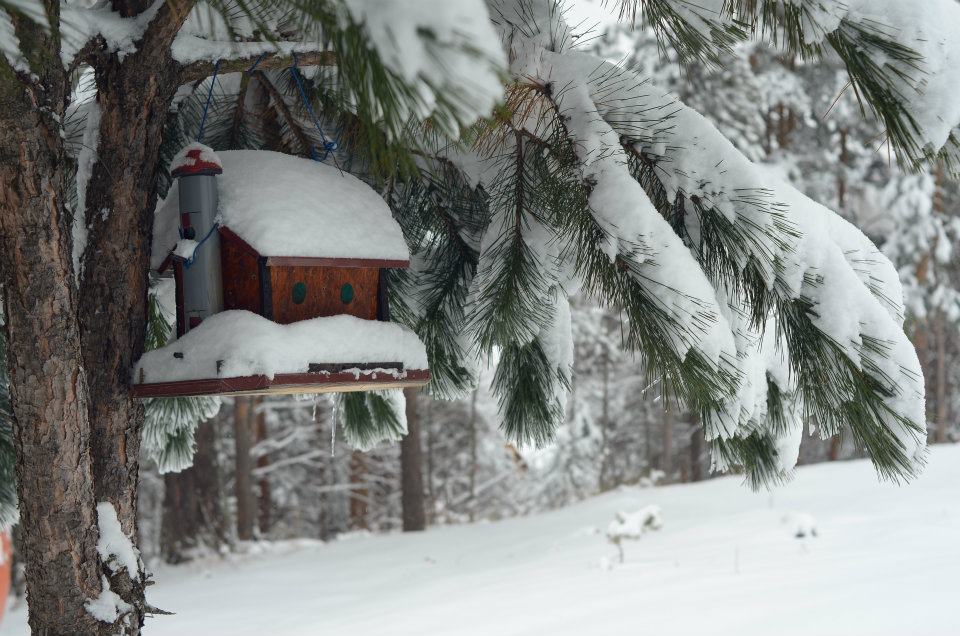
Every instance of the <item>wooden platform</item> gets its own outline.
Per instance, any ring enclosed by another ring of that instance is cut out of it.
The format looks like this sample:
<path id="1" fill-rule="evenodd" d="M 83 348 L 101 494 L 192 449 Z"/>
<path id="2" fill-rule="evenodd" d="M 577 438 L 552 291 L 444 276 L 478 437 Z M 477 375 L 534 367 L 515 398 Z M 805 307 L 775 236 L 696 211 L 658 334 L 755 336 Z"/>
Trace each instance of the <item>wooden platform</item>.
<path id="1" fill-rule="evenodd" d="M 212 395 L 230 395 L 307 394 L 391 389 L 424 386 L 430 379 L 429 370 L 385 370 L 381 368 L 331 372 L 324 371 L 288 374 L 277 374 L 272 378 L 262 375 L 222 378 L 218 377 L 168 382 L 146 383 L 135 383 L 131 389 L 132 395 L 137 398 L 184 397 Z M 352 365 L 356 368 L 365 365 Z"/>

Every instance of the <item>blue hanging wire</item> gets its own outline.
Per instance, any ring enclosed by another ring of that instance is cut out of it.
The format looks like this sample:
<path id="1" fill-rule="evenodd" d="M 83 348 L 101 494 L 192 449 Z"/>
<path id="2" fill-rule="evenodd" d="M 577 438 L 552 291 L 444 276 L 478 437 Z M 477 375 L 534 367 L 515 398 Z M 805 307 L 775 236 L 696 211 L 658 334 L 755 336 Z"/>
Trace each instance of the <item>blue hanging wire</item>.
<path id="1" fill-rule="evenodd" d="M 208 112 L 212 99 L 213 90 L 217 80 L 217 76 L 220 65 L 220 60 L 218 59 L 215 64 L 210 86 L 204 107 L 200 124 L 197 140 L 198 143 L 202 143 L 204 134 L 204 130 Z"/>
<path id="2" fill-rule="evenodd" d="M 213 90 L 216 83 L 220 65 L 220 60 L 218 59 L 215 64 L 210 86 L 204 106 L 197 138 L 197 143 L 202 143 L 204 134 L 206 120 L 212 99 Z M 219 227 L 219 223 L 214 223 L 202 239 L 198 243 L 194 249 L 190 257 L 184 261 L 184 268 L 188 270 L 195 261 L 198 252 L 203 245 Z M 262 54 L 255 62 L 251 70 L 259 63 L 263 56 Z M 184 238 L 181 230 L 180 234 L 181 239 Z"/>
<path id="3" fill-rule="evenodd" d="M 262 53 L 253 63 L 249 69 L 247 69 L 246 74 L 251 74 L 256 68 L 266 55 L 266 53 Z"/>
<path id="4" fill-rule="evenodd" d="M 305 107 L 311 118 L 320 136 L 323 147 L 323 156 L 318 156 L 315 145 L 311 145 L 310 151 L 312 160 L 324 162 L 330 153 L 338 148 L 338 143 L 334 140 L 328 140 L 312 107 L 308 99 L 300 77 L 300 72 L 298 66 L 298 59 L 295 52 L 292 56 L 293 63 L 291 70 Z"/>
<path id="5" fill-rule="evenodd" d="M 189 269 L 194 262 L 200 249 L 203 245 L 220 226 L 220 222 L 215 222 L 204 236 L 198 243 L 194 249 L 190 257 L 184 261 L 184 268 Z"/>

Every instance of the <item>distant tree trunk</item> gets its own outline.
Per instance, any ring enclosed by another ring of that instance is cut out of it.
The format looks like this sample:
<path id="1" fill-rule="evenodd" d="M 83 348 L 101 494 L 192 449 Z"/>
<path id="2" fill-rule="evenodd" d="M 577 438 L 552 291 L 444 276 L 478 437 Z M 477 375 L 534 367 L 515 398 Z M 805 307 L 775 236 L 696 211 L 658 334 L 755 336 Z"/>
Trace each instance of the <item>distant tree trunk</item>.
<path id="1" fill-rule="evenodd" d="M 944 443 L 948 441 L 949 414 L 948 408 L 946 360 L 947 354 L 946 346 L 947 332 L 945 325 L 945 317 L 942 311 L 938 310 L 934 318 L 934 335 L 936 343 L 935 394 L 936 399 L 934 420 L 935 424 L 934 439 L 935 443 Z"/>
<path id="2" fill-rule="evenodd" d="M 664 397 L 664 405 L 662 425 L 662 445 L 661 468 L 665 475 L 664 480 L 669 483 L 672 479 L 673 467 L 673 441 L 674 413 L 668 400 Z"/>
<path id="3" fill-rule="evenodd" d="M 694 421 L 694 427 L 690 437 L 690 464 L 691 468 L 690 475 L 690 480 L 695 482 L 703 480 L 703 471 L 702 458 L 704 446 L 704 433 L 702 428 L 698 422 Z"/>
<path id="4" fill-rule="evenodd" d="M 830 438 L 830 445 L 828 453 L 828 459 L 831 461 L 835 461 L 840 458 L 842 449 L 842 437 L 839 433 Z"/>
<path id="5" fill-rule="evenodd" d="M 255 504 L 252 482 L 252 464 L 251 453 L 254 421 L 252 399 L 247 397 L 236 397 L 234 411 L 235 473 L 236 520 L 237 539 L 250 541 L 254 538 Z"/>
<path id="6" fill-rule="evenodd" d="M 601 492 L 605 492 L 615 487 L 616 483 L 613 466 L 614 458 L 614 450 L 611 443 L 611 423 L 609 409 L 610 363 L 608 354 L 603 354 L 601 370 L 602 386 L 600 430 L 601 434 L 601 454 L 599 476 L 599 488 Z"/>
<path id="7" fill-rule="evenodd" d="M 272 505 L 269 479 L 264 473 L 257 478 L 258 490 L 258 525 L 261 536 L 265 535 L 269 532 L 271 524 L 271 511 Z M 263 407 L 263 397 L 256 397 L 255 402 L 255 444 L 259 444 L 268 438 L 266 419 L 266 413 Z M 266 453 L 260 453 L 256 460 L 256 468 L 265 469 L 269 464 L 269 458 Z"/>
<path id="8" fill-rule="evenodd" d="M 369 494 L 366 484 L 367 465 L 364 453 L 360 451 L 353 451 L 350 456 L 349 469 L 349 476 L 351 487 L 349 509 L 350 527 L 354 529 L 369 529 L 368 512 L 368 502 Z"/>
<path id="9" fill-rule="evenodd" d="M 437 494 L 434 485 L 436 458 L 435 449 L 437 438 L 433 425 L 432 401 L 428 401 L 428 415 L 421 431 L 423 439 L 421 447 L 425 448 L 424 469 L 424 483 L 425 511 L 429 511 L 430 517 L 427 522 L 432 524 L 432 516 L 436 506 Z M 440 480 L 444 479 L 441 474 Z"/>
<path id="10" fill-rule="evenodd" d="M 847 192 L 847 168 L 849 161 L 849 154 L 847 145 L 848 133 L 847 128 L 840 128 L 839 133 L 840 138 L 839 143 L 840 149 L 839 160 L 840 164 L 836 173 L 837 177 L 837 211 L 842 213 L 846 206 Z"/>
<path id="11" fill-rule="evenodd" d="M 217 449 L 217 419 L 198 426 L 195 436 L 196 449 L 192 466 L 178 473 L 168 473 L 163 477 L 165 486 L 161 527 L 161 555 L 165 562 L 173 564 L 184 562 L 191 558 L 191 552 L 202 546 L 215 550 L 226 541 L 221 504 L 221 489 L 220 470 Z"/>
<path id="12" fill-rule="evenodd" d="M 422 452 L 420 438 L 420 422 L 418 404 L 420 390 L 415 388 L 404 389 L 406 403 L 407 435 L 401 440 L 401 494 L 403 527 L 403 531 L 417 531 L 424 530 L 426 525 L 425 516 L 422 465 Z"/>
<path id="13" fill-rule="evenodd" d="M 478 457 L 477 410 L 478 388 L 475 388 L 472 392 L 468 425 L 470 448 L 469 485 L 469 520 L 474 522 L 475 518 L 477 504 L 476 499 L 476 485 L 478 469 Z"/>

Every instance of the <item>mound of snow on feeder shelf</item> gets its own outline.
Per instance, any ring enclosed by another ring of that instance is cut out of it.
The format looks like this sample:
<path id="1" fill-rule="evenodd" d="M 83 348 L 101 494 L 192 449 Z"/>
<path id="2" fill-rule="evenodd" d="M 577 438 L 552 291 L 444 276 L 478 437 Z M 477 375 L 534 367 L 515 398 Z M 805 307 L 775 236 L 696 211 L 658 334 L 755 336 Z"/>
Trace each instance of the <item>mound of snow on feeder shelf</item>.
<path id="1" fill-rule="evenodd" d="M 145 353 L 135 366 L 134 381 L 150 383 L 202 379 L 214 377 L 239 377 L 262 375 L 272 378 L 277 374 L 308 372 L 309 363 L 355 363 L 400 362 L 407 369 L 427 369 L 427 359 L 424 346 L 411 330 L 394 323 L 365 320 L 347 315 L 318 318 L 281 325 L 251 312 L 238 310 L 223 312 L 212 316 L 177 340 L 161 348 Z M 222 360 L 218 374 L 217 362 Z"/>
<path id="2" fill-rule="evenodd" d="M 240 150 L 216 152 L 224 173 L 217 178 L 221 224 L 240 236 L 263 256 L 408 260 L 409 253 L 400 228 L 387 205 L 376 191 L 359 179 L 330 165 L 277 152 Z M 154 225 L 153 266 L 157 268 L 179 239 L 179 189 L 176 179 L 156 211 Z"/>

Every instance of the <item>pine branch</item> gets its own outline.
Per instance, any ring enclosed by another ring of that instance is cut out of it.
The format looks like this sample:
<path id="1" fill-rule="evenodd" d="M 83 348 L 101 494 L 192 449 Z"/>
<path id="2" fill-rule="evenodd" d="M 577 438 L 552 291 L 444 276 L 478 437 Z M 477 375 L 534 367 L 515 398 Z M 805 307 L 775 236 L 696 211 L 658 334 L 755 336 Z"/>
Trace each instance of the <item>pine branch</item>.
<path id="1" fill-rule="evenodd" d="M 299 119 L 292 114 L 286 102 L 284 95 L 280 93 L 271 80 L 261 71 L 258 70 L 254 72 L 259 82 L 271 97 L 273 106 L 281 116 L 286 124 L 288 129 L 297 140 L 300 145 L 300 154 L 305 156 L 310 154 L 310 150 L 317 142 L 308 136 L 300 123 Z"/>
<path id="2" fill-rule="evenodd" d="M 246 72 L 256 64 L 255 71 L 290 68 L 294 63 L 293 54 L 287 53 L 279 49 L 265 54 L 253 54 L 245 55 L 232 59 L 224 59 L 220 61 L 219 72 L 224 74 L 238 72 Z M 318 66 L 337 66 L 337 56 L 335 52 L 327 50 L 296 52 L 296 61 L 299 66 L 307 67 Z M 214 72 L 215 62 L 203 60 L 186 64 L 180 69 L 179 78 L 180 83 L 188 83 L 211 76 Z"/>

